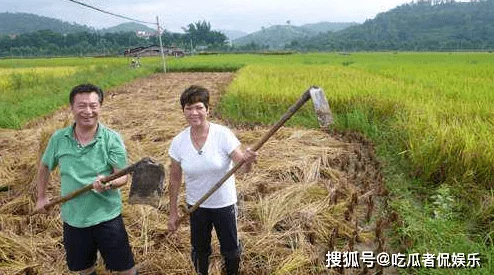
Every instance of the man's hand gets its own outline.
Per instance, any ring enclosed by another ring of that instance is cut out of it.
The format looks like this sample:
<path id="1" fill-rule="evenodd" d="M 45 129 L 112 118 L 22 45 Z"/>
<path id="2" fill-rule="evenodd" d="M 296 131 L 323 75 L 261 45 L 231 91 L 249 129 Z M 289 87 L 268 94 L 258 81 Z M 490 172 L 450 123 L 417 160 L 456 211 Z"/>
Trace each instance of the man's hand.
<path id="1" fill-rule="evenodd" d="M 46 195 L 46 191 L 49 179 L 49 176 L 50 172 L 47 166 L 40 162 L 37 175 L 36 177 L 37 195 L 37 200 L 35 210 L 39 213 L 47 213 L 47 211 L 45 207 L 49 202 L 49 200 Z"/>
<path id="2" fill-rule="evenodd" d="M 113 188 L 111 183 L 105 184 L 102 183 L 101 180 L 102 179 L 105 177 L 101 175 L 98 175 L 96 179 L 92 184 L 95 191 L 96 190 L 98 192 L 102 192 L 106 191 Z"/>

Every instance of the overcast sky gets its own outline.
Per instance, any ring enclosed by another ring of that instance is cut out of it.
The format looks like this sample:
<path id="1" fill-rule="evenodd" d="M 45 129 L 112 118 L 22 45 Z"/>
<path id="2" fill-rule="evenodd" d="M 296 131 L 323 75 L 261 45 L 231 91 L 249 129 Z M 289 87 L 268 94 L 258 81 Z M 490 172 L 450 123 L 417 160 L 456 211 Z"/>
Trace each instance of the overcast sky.
<path id="1" fill-rule="evenodd" d="M 366 20 L 374 18 L 378 13 L 384 12 L 403 4 L 411 2 L 411 0 L 282 0 L 125 0 L 76 0 L 106 11 L 147 22 L 156 22 L 156 16 L 158 16 L 160 23 L 166 30 L 174 32 L 181 32 L 181 28 L 191 23 L 204 20 L 210 22 L 212 29 L 229 30 L 238 30 L 246 32 L 254 32 L 259 30 L 263 27 L 284 24 L 289 20 L 292 25 L 298 26 L 309 23 L 315 23 L 323 21 L 336 22 L 353 22 L 362 23 Z M 16 12 L 33 13 L 39 15 L 58 19 L 68 22 L 81 24 L 98 29 L 110 27 L 130 21 L 87 8 L 68 0 L 1 0 L 0 12 Z"/>

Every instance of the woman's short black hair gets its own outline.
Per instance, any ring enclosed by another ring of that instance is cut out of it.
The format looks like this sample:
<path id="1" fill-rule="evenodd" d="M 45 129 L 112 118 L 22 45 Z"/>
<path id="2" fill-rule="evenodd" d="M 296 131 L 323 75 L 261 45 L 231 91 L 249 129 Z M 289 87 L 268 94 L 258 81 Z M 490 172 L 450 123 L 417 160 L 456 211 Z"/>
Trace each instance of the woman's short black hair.
<path id="1" fill-rule="evenodd" d="M 72 90 L 70 94 L 69 99 L 71 105 L 74 103 L 74 99 L 77 94 L 84 93 L 89 93 L 94 92 L 98 94 L 100 106 L 101 105 L 103 104 L 104 96 L 102 89 L 95 85 L 91 84 L 80 84 L 82 85 L 75 86 Z"/>
<path id="2" fill-rule="evenodd" d="M 183 111 L 185 107 L 185 105 L 189 105 L 201 102 L 205 105 L 207 111 L 209 108 L 209 91 L 205 88 L 201 86 L 196 85 L 192 85 L 183 92 L 180 98 L 180 101 L 182 108 Z"/>

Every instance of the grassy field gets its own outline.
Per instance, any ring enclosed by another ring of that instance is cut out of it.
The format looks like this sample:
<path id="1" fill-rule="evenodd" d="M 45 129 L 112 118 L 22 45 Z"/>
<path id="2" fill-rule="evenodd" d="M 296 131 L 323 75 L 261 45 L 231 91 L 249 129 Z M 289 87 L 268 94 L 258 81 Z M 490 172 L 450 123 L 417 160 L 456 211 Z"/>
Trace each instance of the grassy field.
<path id="1" fill-rule="evenodd" d="M 335 116 L 335 128 L 339 130 L 354 130 L 362 133 L 373 141 L 385 167 L 386 181 L 391 197 L 390 207 L 399 214 L 403 223 L 393 231 L 398 252 L 465 253 L 481 252 L 483 269 L 471 270 L 472 274 L 491 274 L 494 228 L 494 196 L 492 192 L 494 169 L 494 143 L 491 135 L 494 131 L 494 109 L 488 104 L 494 100 L 494 54 L 486 53 L 365 53 L 335 54 L 254 55 L 206 55 L 167 60 L 167 71 L 239 71 L 220 103 L 219 110 L 222 116 L 234 122 L 248 125 L 274 123 L 309 86 L 316 85 L 324 89 Z M 106 89 L 162 69 L 160 58 L 142 58 L 143 67 L 136 69 L 129 68 L 127 58 L 101 59 L 68 59 L 26 60 L 0 60 L 0 74 L 3 80 L 0 84 L 0 128 L 19 128 L 32 118 L 49 113 L 67 102 L 67 90 L 81 82 L 94 82 Z M 317 126 L 311 106 L 307 105 L 287 124 L 313 127 Z M 426 274 L 446 271 L 427 269 Z M 57 67 L 37 71 L 36 67 Z"/>
<path id="2" fill-rule="evenodd" d="M 20 128 L 31 119 L 50 113 L 68 103 L 68 93 L 73 86 L 82 83 L 97 83 L 104 89 L 115 86 L 152 73 L 157 69 L 157 61 L 137 69 L 129 67 L 130 61 L 126 58 L 56 58 L 52 59 L 28 59 L 10 60 L 6 59 L 0 60 L 0 128 Z"/>

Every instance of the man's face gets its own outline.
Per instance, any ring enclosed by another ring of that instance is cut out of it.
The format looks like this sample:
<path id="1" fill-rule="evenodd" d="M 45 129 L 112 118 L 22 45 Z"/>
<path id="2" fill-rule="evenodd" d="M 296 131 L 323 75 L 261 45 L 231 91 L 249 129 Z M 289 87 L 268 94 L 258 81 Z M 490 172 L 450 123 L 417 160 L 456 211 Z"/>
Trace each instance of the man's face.
<path id="1" fill-rule="evenodd" d="M 99 118 L 100 107 L 99 98 L 97 92 L 89 92 L 85 93 L 80 93 L 75 95 L 73 105 L 72 103 L 71 108 L 76 124 L 85 127 L 93 127 L 97 125 Z"/>

